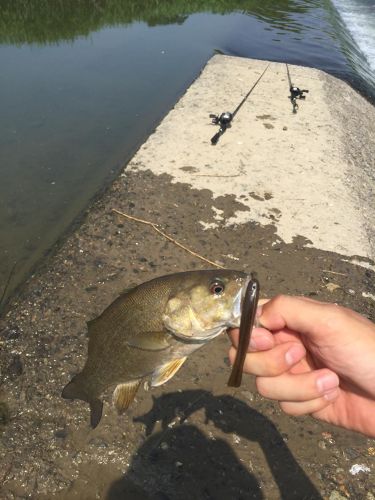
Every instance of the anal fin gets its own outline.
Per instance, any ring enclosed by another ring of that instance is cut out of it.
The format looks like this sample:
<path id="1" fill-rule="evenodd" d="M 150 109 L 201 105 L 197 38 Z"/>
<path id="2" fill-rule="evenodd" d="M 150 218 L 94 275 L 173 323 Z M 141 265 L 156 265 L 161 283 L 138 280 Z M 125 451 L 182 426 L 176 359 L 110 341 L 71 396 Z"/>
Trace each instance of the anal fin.
<path id="1" fill-rule="evenodd" d="M 127 409 L 133 401 L 137 391 L 141 382 L 141 379 L 137 379 L 126 383 L 118 384 L 115 389 L 113 393 L 113 402 L 117 410 L 120 414 L 127 410 Z"/>
<path id="2" fill-rule="evenodd" d="M 164 364 L 154 371 L 152 378 L 151 385 L 155 387 L 159 386 L 165 383 L 175 375 L 187 358 L 186 357 L 176 359 Z"/>

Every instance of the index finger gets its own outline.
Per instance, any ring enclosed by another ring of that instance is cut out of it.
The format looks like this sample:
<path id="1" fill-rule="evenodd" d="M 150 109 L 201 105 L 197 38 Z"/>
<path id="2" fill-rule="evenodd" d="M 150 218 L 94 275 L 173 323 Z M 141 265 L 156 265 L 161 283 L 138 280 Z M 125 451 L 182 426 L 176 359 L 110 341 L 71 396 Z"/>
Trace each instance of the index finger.
<path id="1" fill-rule="evenodd" d="M 277 331 L 287 328 L 308 336 L 313 341 L 319 342 L 324 338 L 325 342 L 336 341 L 338 332 L 341 332 L 341 341 L 343 341 L 344 332 L 351 329 L 347 327 L 353 320 L 366 322 L 365 318 L 356 313 L 345 308 L 337 306 L 336 304 L 320 302 L 302 297 L 280 295 L 267 302 L 262 308 L 261 314 L 258 319 L 262 326 L 272 331 Z"/>
<path id="2" fill-rule="evenodd" d="M 251 352 L 261 350 L 265 350 L 270 349 L 275 346 L 275 341 L 274 337 L 271 332 L 263 328 L 254 327 L 250 339 L 249 347 L 248 351 Z M 237 328 L 229 331 L 229 336 L 233 345 L 236 349 L 238 348 L 239 338 L 239 329 Z"/>

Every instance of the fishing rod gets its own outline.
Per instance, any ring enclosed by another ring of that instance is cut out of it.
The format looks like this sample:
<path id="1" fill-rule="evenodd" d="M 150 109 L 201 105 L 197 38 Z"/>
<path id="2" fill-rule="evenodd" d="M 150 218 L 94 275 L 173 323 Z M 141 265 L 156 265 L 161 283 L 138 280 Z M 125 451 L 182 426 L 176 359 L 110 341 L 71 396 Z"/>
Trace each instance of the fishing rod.
<path id="1" fill-rule="evenodd" d="M 236 115 L 251 93 L 257 85 L 265 73 L 269 66 L 269 63 L 260 76 L 233 112 L 224 112 L 219 115 L 211 114 L 209 115 L 212 120 L 212 124 L 220 125 L 219 131 L 211 138 L 211 144 L 216 145 L 221 135 L 223 135 L 227 128 L 231 128 L 231 123 Z"/>
<path id="2" fill-rule="evenodd" d="M 305 99 L 306 97 L 303 93 L 309 93 L 309 90 L 305 89 L 302 90 L 296 86 L 292 84 L 288 65 L 286 62 L 286 66 L 289 84 L 290 95 L 289 97 L 292 103 L 293 107 L 293 113 L 297 113 L 297 111 L 299 107 L 296 101 L 298 99 Z"/>

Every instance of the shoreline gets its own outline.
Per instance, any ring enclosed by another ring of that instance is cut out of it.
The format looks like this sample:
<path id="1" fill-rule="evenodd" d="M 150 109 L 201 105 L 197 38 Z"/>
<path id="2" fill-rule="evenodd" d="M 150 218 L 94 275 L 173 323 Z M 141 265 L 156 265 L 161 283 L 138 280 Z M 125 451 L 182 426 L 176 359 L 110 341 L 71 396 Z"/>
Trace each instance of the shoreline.
<path id="1" fill-rule="evenodd" d="M 371 245 L 372 206 L 363 207 L 363 199 L 372 195 L 371 164 L 374 153 L 375 110 L 345 83 L 311 68 L 290 67 L 299 84 L 311 90 L 295 116 L 291 114 L 285 69 L 279 62 L 254 91 L 215 147 L 208 142 L 218 128 L 209 124 L 209 113 L 233 110 L 266 62 L 222 56 L 215 56 L 120 174 L 84 214 L 80 223 L 25 284 L 20 296 L 13 298 L 0 324 L 2 345 L 0 368 L 4 378 L 0 398 L 10 415 L 0 428 L 3 444 L 0 457 L 2 471 L 12 464 L 2 484 L 5 498 L 20 498 L 32 492 L 40 498 L 110 497 L 112 491 L 146 499 L 158 490 L 170 498 L 181 498 L 190 481 L 202 496 L 206 483 L 217 483 L 217 469 L 205 449 L 220 454 L 221 445 L 227 461 L 219 464 L 228 479 L 237 461 L 243 468 L 227 486 L 228 499 L 240 495 L 240 488 L 261 488 L 268 498 L 277 497 L 277 491 L 288 491 L 292 482 L 300 499 L 307 492 L 329 498 L 336 492 L 349 491 L 356 499 L 373 490 L 375 470 L 355 477 L 345 473 L 357 461 L 371 465 L 374 440 L 308 419 L 292 419 L 281 413 L 277 405 L 258 396 L 248 375 L 239 391 L 228 388 L 227 341 L 224 336 L 190 358 L 180 373 L 164 386 L 138 395 L 136 402 L 123 417 L 114 412 L 107 393 L 102 424 L 95 430 L 88 429 L 88 408 L 81 402 L 68 403 L 59 396 L 64 385 L 83 365 L 87 350 L 86 321 L 94 318 L 126 288 L 162 274 L 209 267 L 155 233 L 151 228 L 126 220 L 113 213 L 113 209 L 159 224 L 164 231 L 192 250 L 223 265 L 257 273 L 264 297 L 281 293 L 300 294 L 349 306 L 374 320 L 374 265 Z M 165 432 L 160 421 L 168 421 L 170 410 L 185 409 L 198 398 L 205 403 L 194 407 L 185 424 Z M 307 201 L 294 217 L 288 201 L 291 181 Z M 265 100 L 270 85 L 279 85 L 277 93 L 286 99 Z M 178 460 L 185 472 L 178 480 L 169 474 Z M 189 468 L 200 454 L 203 477 Z M 171 462 L 156 443 L 159 438 L 169 446 Z M 300 178 L 315 179 L 314 189 L 304 188 Z M 154 422 L 155 432 L 148 438 L 144 428 Z M 229 74 L 231 80 L 222 81 L 218 93 L 217 77 Z M 247 432 L 247 421 L 256 427 L 256 436 Z M 326 108 L 316 117 L 318 102 L 325 102 Z M 330 231 L 332 221 L 341 223 L 340 231 Z M 332 196 L 339 209 L 326 205 Z M 222 418 L 217 416 L 221 407 L 227 408 Z M 282 463 L 283 478 L 275 472 Z M 333 91 L 339 97 L 326 102 Z M 357 128 L 366 121 L 362 135 Z M 157 448 L 158 460 L 151 460 Z M 334 124 L 325 122 L 334 115 Z M 319 219 L 319 231 L 313 227 Z M 174 438 L 179 444 L 175 451 Z"/>
<path id="2" fill-rule="evenodd" d="M 87 202 L 87 206 L 78 213 L 68 225 L 62 224 L 63 230 L 52 245 L 38 251 L 38 257 L 32 259 L 32 265 L 26 265 L 26 270 L 21 262 L 19 270 L 16 264 L 16 270 L 9 286 L 10 292 L 6 294 L 5 300 L 0 305 L 0 316 L 6 312 L 8 302 L 15 299 L 21 293 L 27 281 L 37 272 L 42 268 L 46 260 L 53 257 L 59 250 L 71 233 L 75 231 L 81 224 L 84 220 L 87 214 L 99 199 L 104 196 L 113 183 L 131 161 L 143 144 L 140 140 L 127 154 L 122 166 L 118 166 L 114 171 L 108 174 L 104 185 L 91 196 Z M 304 67 L 307 70 L 315 70 L 328 77 L 326 82 L 327 88 L 332 78 L 338 88 L 340 88 L 340 81 L 344 90 L 347 86 L 354 93 L 363 98 L 371 107 L 375 107 L 375 97 L 369 92 L 369 87 L 364 84 L 354 83 L 347 77 L 325 72 L 323 69 L 318 69 L 308 66 Z M 364 117 L 367 119 L 366 127 L 362 126 L 361 120 L 358 120 L 358 130 L 362 129 L 369 130 L 372 128 L 368 117 Z M 333 97 L 333 102 L 337 102 L 337 95 L 335 91 L 328 90 L 327 95 L 330 93 Z M 202 69 L 192 80 L 190 86 L 198 79 L 205 66 L 205 64 Z M 150 135 L 153 134 L 158 126 L 158 122 L 150 130 Z M 250 60 L 244 55 L 236 59 Z M 271 64 L 283 65 L 277 61 L 270 61 Z M 181 99 L 183 94 L 177 99 L 176 104 Z M 17 282 L 13 288 L 12 281 Z M 373 183 L 375 178 L 373 173 L 372 177 Z M 364 197 L 370 199 L 370 195 Z M 329 105 L 330 101 L 328 98 L 327 102 Z M 336 108 L 334 103 L 332 109 Z M 367 142 L 371 142 L 371 137 Z M 350 155 L 351 148 L 348 149 Z M 226 57 L 234 57 L 232 56 L 223 56 Z"/>

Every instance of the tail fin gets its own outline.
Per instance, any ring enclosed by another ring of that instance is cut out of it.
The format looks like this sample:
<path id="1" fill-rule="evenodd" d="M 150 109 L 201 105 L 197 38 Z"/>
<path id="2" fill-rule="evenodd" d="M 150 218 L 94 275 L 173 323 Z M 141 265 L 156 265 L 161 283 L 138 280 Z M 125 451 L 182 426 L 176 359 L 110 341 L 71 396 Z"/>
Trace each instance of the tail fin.
<path id="1" fill-rule="evenodd" d="M 91 428 L 96 428 L 100 421 L 102 416 L 103 406 L 103 402 L 98 398 L 90 398 L 79 382 L 79 375 L 77 375 L 65 386 L 61 394 L 64 399 L 79 399 L 89 403 L 91 413 L 90 420 Z"/>
<path id="2" fill-rule="evenodd" d="M 90 406 L 91 415 L 90 416 L 90 422 L 91 426 L 94 430 L 100 422 L 102 416 L 103 406 L 103 402 L 99 399 L 97 398 L 89 402 Z"/>

